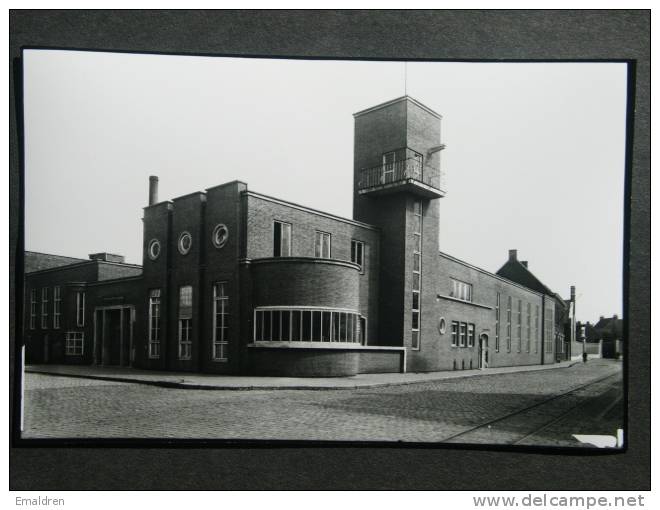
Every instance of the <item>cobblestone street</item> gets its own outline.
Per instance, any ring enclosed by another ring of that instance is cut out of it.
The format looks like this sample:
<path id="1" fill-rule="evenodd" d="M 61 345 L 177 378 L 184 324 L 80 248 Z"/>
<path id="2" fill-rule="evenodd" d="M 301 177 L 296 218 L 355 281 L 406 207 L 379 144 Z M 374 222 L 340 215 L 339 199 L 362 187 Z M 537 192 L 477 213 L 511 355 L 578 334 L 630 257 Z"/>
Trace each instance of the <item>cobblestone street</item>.
<path id="1" fill-rule="evenodd" d="M 478 376 L 377 388 L 315 391 L 305 390 L 254 390 L 244 391 L 176 389 L 137 384 L 94 380 L 28 373 L 25 380 L 25 438 L 190 438 L 440 442 L 463 432 L 466 442 L 510 442 L 512 432 L 517 440 L 524 437 L 522 444 L 580 445 L 571 434 L 616 434 L 616 428 L 622 428 L 623 411 L 621 363 L 607 360 L 593 360 L 585 365 L 542 371 Z M 488 429 L 489 434 L 465 434 L 469 430 L 512 413 L 518 413 L 534 405 L 534 417 L 520 418 L 515 426 L 506 420 Z M 590 383 L 589 387 L 548 403 L 543 401 Z M 463 442 L 459 436 L 454 442 Z"/>

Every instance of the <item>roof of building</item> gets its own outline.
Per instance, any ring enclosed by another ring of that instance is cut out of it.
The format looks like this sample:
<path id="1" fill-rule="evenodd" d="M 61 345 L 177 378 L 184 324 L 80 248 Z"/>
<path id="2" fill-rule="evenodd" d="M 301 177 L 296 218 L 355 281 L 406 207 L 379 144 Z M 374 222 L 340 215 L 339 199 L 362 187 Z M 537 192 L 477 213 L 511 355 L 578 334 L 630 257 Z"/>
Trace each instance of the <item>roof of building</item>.
<path id="1" fill-rule="evenodd" d="M 593 328 L 599 332 L 601 336 L 613 335 L 618 337 L 622 337 L 623 331 L 623 319 L 618 318 L 615 314 L 613 317 L 605 318 L 607 317 L 601 317 L 597 323 L 593 325 Z"/>
<path id="2" fill-rule="evenodd" d="M 103 260 L 92 258 L 84 259 L 29 251 L 25 251 L 25 274 L 34 274 L 53 271 L 60 269 L 79 267 L 92 264 L 125 268 L 131 272 L 136 272 L 142 269 L 141 265 L 122 262 Z M 92 256 L 99 254 L 91 254 Z"/>
<path id="3" fill-rule="evenodd" d="M 42 270 L 55 268 L 78 263 L 90 261 L 86 259 L 77 258 L 31 251 L 24 251 L 24 269 L 25 273 L 29 273 Z"/>
<path id="4" fill-rule="evenodd" d="M 376 110 L 384 108 L 402 101 L 408 101 L 412 103 L 438 118 L 441 119 L 442 117 L 441 115 L 419 101 L 409 95 L 405 95 L 400 97 L 390 100 L 354 113 L 353 116 L 356 117 L 369 113 Z"/>
<path id="5" fill-rule="evenodd" d="M 563 299 L 557 295 L 549 287 L 544 284 L 529 270 L 527 266 L 517 259 L 517 255 L 510 256 L 508 261 L 498 270 L 496 274 L 506 278 L 541 293 L 557 297 L 559 300 L 563 301 Z"/>
<path id="6" fill-rule="evenodd" d="M 541 294 L 541 293 L 517 282 L 509 279 L 498 274 L 492 273 L 472 264 L 457 258 L 451 255 L 441 251 L 438 251 L 439 255 L 446 258 L 482 273 L 500 280 L 504 281 L 505 283 L 520 287 L 537 294 Z"/>

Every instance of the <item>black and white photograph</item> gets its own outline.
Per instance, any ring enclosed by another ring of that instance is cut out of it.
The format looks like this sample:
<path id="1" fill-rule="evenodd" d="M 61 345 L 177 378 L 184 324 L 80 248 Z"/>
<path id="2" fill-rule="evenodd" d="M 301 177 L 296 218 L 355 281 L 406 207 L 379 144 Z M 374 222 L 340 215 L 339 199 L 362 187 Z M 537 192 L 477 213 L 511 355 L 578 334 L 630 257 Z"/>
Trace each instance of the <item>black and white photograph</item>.
<path id="1" fill-rule="evenodd" d="M 624 376 L 627 343 L 623 312 L 626 137 L 629 66 L 626 62 L 504 62 L 332 60 L 175 55 L 27 48 L 22 55 L 25 217 L 21 440 L 115 439 L 458 444 L 618 450 L 626 445 Z"/>

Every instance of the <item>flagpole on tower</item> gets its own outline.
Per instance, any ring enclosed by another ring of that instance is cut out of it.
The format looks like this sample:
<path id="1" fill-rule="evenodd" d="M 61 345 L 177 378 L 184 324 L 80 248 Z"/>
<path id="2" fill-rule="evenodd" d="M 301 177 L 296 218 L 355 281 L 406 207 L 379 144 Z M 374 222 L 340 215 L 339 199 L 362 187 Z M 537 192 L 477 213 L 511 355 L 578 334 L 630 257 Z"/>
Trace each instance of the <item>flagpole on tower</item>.
<path id="1" fill-rule="evenodd" d="M 404 61 L 404 95 L 407 96 L 407 61 Z"/>

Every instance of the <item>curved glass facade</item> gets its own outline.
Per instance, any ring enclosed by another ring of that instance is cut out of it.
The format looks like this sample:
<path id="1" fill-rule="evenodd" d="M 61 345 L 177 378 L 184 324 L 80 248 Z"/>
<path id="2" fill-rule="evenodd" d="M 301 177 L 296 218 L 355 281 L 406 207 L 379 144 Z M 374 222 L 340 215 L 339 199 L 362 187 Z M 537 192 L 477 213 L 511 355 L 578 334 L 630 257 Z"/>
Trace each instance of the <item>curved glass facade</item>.
<path id="1" fill-rule="evenodd" d="M 355 311 L 340 309 L 303 307 L 267 307 L 254 309 L 254 341 L 299 342 L 313 341 L 318 342 L 335 342 L 362 343 L 364 323 L 364 318 Z"/>

